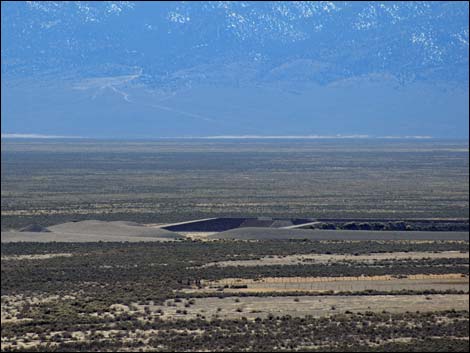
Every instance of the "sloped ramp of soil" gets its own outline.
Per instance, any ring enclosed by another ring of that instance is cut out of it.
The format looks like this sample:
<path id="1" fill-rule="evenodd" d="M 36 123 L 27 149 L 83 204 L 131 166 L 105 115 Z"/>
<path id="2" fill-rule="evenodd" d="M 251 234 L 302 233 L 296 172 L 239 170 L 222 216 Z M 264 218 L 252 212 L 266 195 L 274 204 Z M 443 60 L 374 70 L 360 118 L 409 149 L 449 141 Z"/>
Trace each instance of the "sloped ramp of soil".
<path id="1" fill-rule="evenodd" d="M 19 231 L 22 232 L 32 232 L 37 233 L 50 232 L 50 230 L 46 227 L 36 224 L 32 224 L 30 225 L 29 225 L 20 229 Z"/>
<path id="2" fill-rule="evenodd" d="M 168 241 L 185 239 L 184 237 L 176 233 L 164 229 L 154 228 L 128 222 L 110 222 L 91 220 L 90 221 L 70 222 L 56 225 L 48 228 L 50 232 L 46 233 L 36 233 L 28 231 L 21 232 L 15 231 L 1 233 L 2 242 L 23 241 L 29 241 L 48 242 L 52 241 L 63 242 L 84 242 L 107 241 Z"/>

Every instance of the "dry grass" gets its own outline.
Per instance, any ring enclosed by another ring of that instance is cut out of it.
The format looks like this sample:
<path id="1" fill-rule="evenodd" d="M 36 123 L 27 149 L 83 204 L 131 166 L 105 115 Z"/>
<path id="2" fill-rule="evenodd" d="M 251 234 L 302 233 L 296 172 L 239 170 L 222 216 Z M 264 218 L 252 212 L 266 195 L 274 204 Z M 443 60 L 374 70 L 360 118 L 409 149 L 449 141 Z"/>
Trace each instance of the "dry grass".
<path id="1" fill-rule="evenodd" d="M 350 277 L 285 277 L 252 279 L 228 278 L 217 281 L 202 281 L 202 288 L 194 288 L 185 290 L 186 292 L 203 293 L 216 293 L 223 289 L 223 292 L 236 293 L 277 292 L 309 291 L 313 292 L 337 291 L 352 291 L 375 290 L 387 291 L 406 290 L 446 290 L 450 289 L 468 291 L 469 282 L 469 278 L 460 274 L 445 274 L 443 275 L 410 275 L 405 278 L 397 278 L 388 275 L 384 276 Z M 233 286 L 247 286 L 247 288 L 229 288 Z"/>
<path id="2" fill-rule="evenodd" d="M 273 256 L 265 257 L 255 260 L 233 260 L 208 263 L 203 267 L 216 266 L 222 267 L 231 266 L 258 266 L 281 265 L 292 265 L 310 263 L 323 263 L 341 261 L 368 261 L 372 262 L 376 260 L 392 260 L 415 259 L 457 258 L 469 258 L 469 253 L 464 253 L 457 251 L 435 252 L 437 253 L 425 252 L 404 252 L 382 253 L 376 253 L 355 255 L 351 254 L 304 254 L 281 256 Z"/>
<path id="3" fill-rule="evenodd" d="M 50 254 L 44 254 L 24 255 L 23 255 L 2 256 L 0 261 L 21 260 L 46 260 L 51 258 L 60 257 L 69 257 L 74 255 L 71 253 L 54 253 Z"/>
<path id="4" fill-rule="evenodd" d="M 294 297 L 290 296 L 276 297 L 251 297 L 203 298 L 194 299 L 194 304 L 187 307 L 187 301 L 176 303 L 170 300 L 164 305 L 149 305 L 150 312 L 156 315 L 159 310 L 163 311 L 163 315 L 158 315 L 164 319 L 191 319 L 201 315 L 208 319 L 217 317 L 227 319 L 246 317 L 252 319 L 259 317 L 267 317 L 270 313 L 277 316 L 288 315 L 302 317 L 308 315 L 316 317 L 326 316 L 347 311 L 356 312 L 363 312 L 368 311 L 381 312 L 385 310 L 393 313 L 423 311 L 421 312 L 444 310 L 469 310 L 469 300 L 467 295 L 410 295 L 404 296 L 388 295 L 384 296 L 304 296 Z M 135 305 L 136 311 L 144 312 L 144 306 Z"/>

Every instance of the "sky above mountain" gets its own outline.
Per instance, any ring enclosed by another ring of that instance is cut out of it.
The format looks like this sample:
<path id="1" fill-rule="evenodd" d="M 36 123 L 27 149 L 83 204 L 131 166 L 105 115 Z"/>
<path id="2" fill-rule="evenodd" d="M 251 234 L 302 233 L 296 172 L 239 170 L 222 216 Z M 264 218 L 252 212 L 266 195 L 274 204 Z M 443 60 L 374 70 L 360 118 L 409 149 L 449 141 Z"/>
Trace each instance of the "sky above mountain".
<path id="1" fill-rule="evenodd" d="M 1 6 L 2 134 L 32 134 L 101 137 L 150 137 L 240 135 L 338 135 L 468 137 L 468 53 L 469 39 L 468 2 L 295 2 L 110 2 L 15 2 L 4 1 Z"/>

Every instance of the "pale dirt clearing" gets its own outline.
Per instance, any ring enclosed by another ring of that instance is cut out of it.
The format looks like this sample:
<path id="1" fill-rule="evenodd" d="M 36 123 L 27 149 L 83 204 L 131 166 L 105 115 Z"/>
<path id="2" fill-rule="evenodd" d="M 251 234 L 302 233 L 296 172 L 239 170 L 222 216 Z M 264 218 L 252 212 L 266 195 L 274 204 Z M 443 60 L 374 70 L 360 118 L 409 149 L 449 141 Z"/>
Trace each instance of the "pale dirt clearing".
<path id="1" fill-rule="evenodd" d="M 435 253 L 431 252 L 403 252 L 381 253 L 376 253 L 356 255 L 350 254 L 302 254 L 282 256 L 268 256 L 253 260 L 233 260 L 216 262 L 212 262 L 205 265 L 203 267 L 217 266 L 221 267 L 234 266 L 258 266 L 281 265 L 292 265 L 310 263 L 323 263 L 341 261 L 368 261 L 372 262 L 376 260 L 392 260 L 415 259 L 459 258 L 469 258 L 469 253 L 462 253 L 458 251 L 444 251 Z"/>
<path id="2" fill-rule="evenodd" d="M 70 257 L 74 255 L 71 253 L 54 253 L 50 254 L 41 254 L 21 255 L 2 256 L 0 261 L 21 260 L 46 260 L 51 258 L 60 257 Z"/>
<path id="3" fill-rule="evenodd" d="M 38 304 L 51 302 L 59 300 L 69 300 L 76 299 L 76 296 L 80 293 L 70 293 L 72 294 L 62 296 L 56 295 L 41 295 L 39 294 L 33 297 L 20 294 L 18 295 L 1 295 L 1 323 L 23 321 L 30 321 L 30 318 L 24 318 L 20 319 L 17 317 L 20 312 L 24 306 L 33 306 Z"/>
<path id="4" fill-rule="evenodd" d="M 147 306 L 151 313 L 157 313 L 160 309 L 164 314 L 159 316 L 165 319 L 191 319 L 200 316 L 210 319 L 216 317 L 228 319 L 245 317 L 251 319 L 259 317 L 263 318 L 271 314 L 276 316 L 289 315 L 299 317 L 310 315 L 316 317 L 327 316 L 348 311 L 355 312 L 364 312 L 368 311 L 379 312 L 386 311 L 396 313 L 422 311 L 420 312 L 447 310 L 469 310 L 469 300 L 468 295 L 392 295 L 366 296 L 305 296 L 265 297 L 249 297 L 203 298 L 193 299 L 194 304 L 187 306 L 188 301 L 184 300 L 178 304 L 171 300 L 169 305 L 153 305 Z M 145 305 L 132 305 L 138 311 L 144 311 Z"/>
<path id="5" fill-rule="evenodd" d="M 214 293 L 218 292 L 237 293 L 270 292 L 290 292 L 297 291 L 318 292 L 333 291 L 337 292 L 346 291 L 353 291 L 376 290 L 385 291 L 408 290 L 457 290 L 468 291 L 469 287 L 469 277 L 458 274 L 447 274 L 443 275 L 410 275 L 405 278 L 396 278 L 388 275 L 384 276 L 352 277 L 288 277 L 262 278 L 258 280 L 229 278 L 217 281 L 201 281 L 202 288 L 195 288 L 183 290 L 186 292 L 203 293 L 211 292 Z M 246 288 L 240 288 L 240 286 L 246 286 Z"/>
<path id="6" fill-rule="evenodd" d="M 151 237 L 129 236 L 118 236 L 94 234 L 70 233 L 65 234 L 52 232 L 48 233 L 38 233 L 20 232 L 11 231 L 7 232 L 1 232 L 1 243 L 14 242 L 38 242 L 42 243 L 53 242 L 97 242 L 101 241 L 106 242 L 159 242 L 174 241 L 180 238 Z"/>
<path id="7" fill-rule="evenodd" d="M 54 241 L 59 242 L 95 242 L 99 241 L 120 242 L 127 241 L 131 242 L 142 241 L 167 241 L 180 240 L 185 238 L 176 233 L 168 231 L 164 229 L 148 227 L 133 222 L 115 221 L 110 222 L 94 220 L 87 220 L 89 221 L 69 222 L 47 227 L 51 232 L 25 232 L 13 231 L 1 232 L 1 242 L 50 242 Z"/>
<path id="8" fill-rule="evenodd" d="M 209 241 L 208 236 L 215 234 L 217 233 L 215 232 L 179 232 L 177 233 L 188 238 L 192 240 L 194 240 Z"/>
<path id="9" fill-rule="evenodd" d="M 127 237 L 131 236 L 140 237 L 157 237 L 162 238 L 166 237 L 171 238 L 176 236 L 178 234 L 159 228 L 147 227 L 139 223 L 122 221 L 110 221 L 110 222 L 94 220 L 89 220 L 85 221 L 64 223 L 48 227 L 50 231 L 62 234 L 104 235 L 111 236 L 122 236 Z"/>

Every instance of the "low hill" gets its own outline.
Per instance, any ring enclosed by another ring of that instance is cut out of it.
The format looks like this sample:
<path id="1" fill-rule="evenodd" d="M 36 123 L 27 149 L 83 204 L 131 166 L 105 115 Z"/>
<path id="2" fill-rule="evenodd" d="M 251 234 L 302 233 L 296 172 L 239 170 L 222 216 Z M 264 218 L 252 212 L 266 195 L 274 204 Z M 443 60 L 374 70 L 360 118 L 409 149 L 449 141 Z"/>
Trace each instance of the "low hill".
<path id="1" fill-rule="evenodd" d="M 47 242 L 56 241 L 59 242 L 85 242 L 108 241 L 164 241 L 181 240 L 185 238 L 180 235 L 164 229 L 149 227 L 137 223 L 120 221 L 112 222 L 89 220 L 91 221 L 69 222 L 49 227 L 47 232 L 41 232 L 29 230 L 4 232 L 1 233 L 1 242 L 8 242 L 22 241 Z"/>

